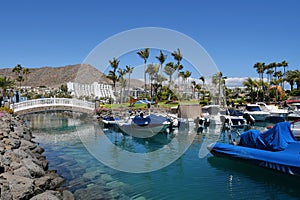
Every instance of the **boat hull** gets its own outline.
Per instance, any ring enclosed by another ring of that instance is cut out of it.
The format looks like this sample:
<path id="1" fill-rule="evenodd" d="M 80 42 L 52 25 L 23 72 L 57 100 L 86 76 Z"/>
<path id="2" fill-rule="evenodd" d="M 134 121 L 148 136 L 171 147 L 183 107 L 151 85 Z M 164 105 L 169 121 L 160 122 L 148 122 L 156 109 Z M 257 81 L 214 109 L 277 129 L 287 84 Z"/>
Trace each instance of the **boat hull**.
<path id="1" fill-rule="evenodd" d="M 247 113 L 251 115 L 255 120 L 256 121 L 265 121 L 266 119 L 269 115 L 269 113 L 264 113 L 256 112 L 258 113 L 252 112 L 245 112 L 243 113 Z"/>
<path id="2" fill-rule="evenodd" d="M 232 145 L 231 144 L 215 143 L 211 144 L 207 147 L 210 152 L 214 155 L 222 157 L 244 161 L 254 164 L 258 166 L 263 167 L 282 172 L 288 174 L 293 175 L 300 176 L 300 159 L 299 155 L 300 149 L 300 143 L 296 142 L 290 144 L 285 150 L 276 152 L 245 147 Z"/>
<path id="3" fill-rule="evenodd" d="M 124 124 L 119 124 L 119 127 L 122 132 L 128 135 L 139 138 L 148 138 L 153 136 L 161 132 L 164 132 L 168 127 L 168 125 L 166 124 L 150 124 L 146 126 L 140 126 L 133 123 L 128 124 L 126 123 Z"/>

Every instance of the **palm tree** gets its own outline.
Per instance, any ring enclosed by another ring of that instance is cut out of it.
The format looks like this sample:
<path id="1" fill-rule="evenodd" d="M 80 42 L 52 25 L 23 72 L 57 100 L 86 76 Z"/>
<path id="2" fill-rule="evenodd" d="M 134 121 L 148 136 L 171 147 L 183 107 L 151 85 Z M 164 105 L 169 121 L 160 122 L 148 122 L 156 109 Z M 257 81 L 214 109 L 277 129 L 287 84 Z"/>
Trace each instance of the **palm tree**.
<path id="1" fill-rule="evenodd" d="M 193 98 L 197 98 L 195 97 L 195 93 L 196 87 L 195 89 L 196 85 L 196 81 L 191 81 L 191 85 L 193 90 Z"/>
<path id="2" fill-rule="evenodd" d="M 205 78 L 206 77 L 202 76 L 199 78 L 202 82 L 203 87 L 204 89 L 205 82 Z"/>
<path id="3" fill-rule="evenodd" d="M 201 90 L 201 88 L 202 88 L 200 84 L 196 84 L 194 88 L 196 91 L 197 89 L 198 97 L 199 99 L 199 94 Z"/>
<path id="4" fill-rule="evenodd" d="M 159 65 L 157 64 L 149 64 L 146 70 L 146 73 L 150 74 L 149 75 L 149 77 L 151 89 L 150 94 L 152 99 L 152 89 L 153 79 L 154 81 L 157 76 L 157 74 L 159 70 Z"/>
<path id="5" fill-rule="evenodd" d="M 281 64 L 283 67 L 284 68 L 283 77 L 285 80 L 286 74 L 286 67 L 288 67 L 288 62 L 284 60 L 284 61 L 281 62 Z M 284 79 L 283 81 L 283 91 L 284 89 Z"/>
<path id="6" fill-rule="evenodd" d="M 260 83 L 263 83 L 263 79 L 264 71 L 270 67 L 268 66 L 266 66 L 265 63 L 264 63 L 259 62 L 255 63 L 253 67 L 257 69 L 256 70 L 259 75 L 260 81 L 261 79 Z M 261 89 L 263 93 L 263 97 L 264 95 L 264 91 L 263 84 L 261 84 Z"/>
<path id="7" fill-rule="evenodd" d="M 147 60 L 149 56 L 149 48 L 144 48 L 146 49 L 137 52 L 138 55 L 142 58 L 143 58 L 144 62 L 144 77 L 145 87 L 144 91 L 145 89 L 145 95 L 146 93 L 146 89 L 147 91 L 146 84 L 146 66 Z"/>
<path id="8" fill-rule="evenodd" d="M 126 76 L 127 71 L 128 70 L 119 68 L 118 71 L 118 75 L 119 73 L 118 77 L 118 81 L 120 81 L 121 85 L 120 100 L 121 105 L 123 101 L 123 88 L 127 87 L 126 86 L 126 80 L 124 78 L 125 74 Z"/>
<path id="9" fill-rule="evenodd" d="M 187 83 L 187 79 L 191 76 L 192 72 L 191 72 L 187 70 L 187 72 L 186 70 L 183 74 L 183 79 L 185 88 L 184 88 L 187 93 L 187 88 L 186 87 Z"/>
<path id="10" fill-rule="evenodd" d="M 31 73 L 29 69 L 28 68 L 24 68 L 23 71 L 24 76 L 25 74 L 25 81 L 27 81 L 28 75 L 29 74 Z"/>
<path id="11" fill-rule="evenodd" d="M 167 55 L 163 54 L 163 53 L 160 49 L 160 54 L 161 55 L 157 56 L 156 57 L 160 63 L 160 76 L 162 76 L 162 66 L 165 61 L 167 57 Z"/>
<path id="12" fill-rule="evenodd" d="M 298 78 L 296 77 L 300 77 L 299 76 L 297 71 L 299 70 L 290 70 L 286 72 L 286 75 L 285 80 L 290 84 L 291 90 L 291 92 L 294 88 L 295 80 Z"/>
<path id="13" fill-rule="evenodd" d="M 169 77 L 169 89 L 172 81 L 172 76 L 176 70 L 175 67 L 174 63 L 172 62 L 170 62 L 166 64 L 164 68 L 164 73 L 168 75 Z"/>
<path id="14" fill-rule="evenodd" d="M 255 63 L 253 67 L 256 68 L 257 73 L 259 74 L 259 77 L 262 81 L 263 79 L 263 75 L 266 68 L 265 65 L 265 63 L 258 62 L 256 63 Z"/>
<path id="15" fill-rule="evenodd" d="M 243 82 L 243 85 L 248 89 L 246 90 L 250 90 L 251 102 L 252 104 L 253 102 L 253 89 L 255 85 L 254 81 L 249 77 Z"/>
<path id="16" fill-rule="evenodd" d="M 267 77 L 268 80 L 269 85 L 270 83 L 272 74 L 274 73 L 274 70 L 270 69 L 268 69 L 266 73 L 268 78 Z"/>
<path id="17" fill-rule="evenodd" d="M 184 66 L 180 65 L 181 61 L 183 57 L 183 56 L 179 48 L 178 47 L 177 51 L 175 51 L 172 53 L 171 54 L 173 57 L 177 62 L 177 75 L 179 72 L 183 67 Z"/>
<path id="18" fill-rule="evenodd" d="M 8 95 L 7 93 L 7 89 L 13 87 L 14 83 L 15 82 L 9 79 L 11 78 L 7 78 L 5 75 L 4 77 L 0 77 L 0 88 L 2 88 L 2 93 L 0 90 L 0 108 L 2 105 L 2 101 L 4 97 Z"/>
<path id="19" fill-rule="evenodd" d="M 23 71 L 24 76 L 25 74 L 25 79 L 27 85 L 28 74 L 30 74 L 31 73 L 29 69 L 28 68 L 24 68 Z M 25 88 L 26 96 L 27 94 L 27 88 Z"/>
<path id="20" fill-rule="evenodd" d="M 115 58 L 114 58 L 108 62 L 110 63 L 110 64 L 113 69 L 114 70 L 110 70 L 107 76 L 105 76 L 113 82 L 113 87 L 115 91 L 116 89 L 116 82 L 118 81 L 118 77 L 116 73 L 117 71 L 118 66 L 120 61 Z"/>
<path id="21" fill-rule="evenodd" d="M 295 83 L 296 83 L 297 90 L 300 90 L 300 71 L 296 70 L 295 69 L 297 76 L 295 79 Z"/>
<path id="22" fill-rule="evenodd" d="M 23 76 L 22 78 L 21 72 L 23 69 L 23 67 L 19 64 L 18 64 L 13 68 L 12 72 L 16 73 L 17 79 L 16 79 L 19 83 L 20 81 L 20 89 L 21 87 L 21 83 L 23 80 Z"/>
<path id="23" fill-rule="evenodd" d="M 274 77 L 276 77 L 275 81 L 276 80 L 275 84 L 276 82 L 276 89 L 277 87 L 277 85 L 278 87 L 281 82 L 282 84 L 282 77 L 283 75 L 281 71 L 276 71 L 278 72 L 274 73 Z M 276 102 L 278 99 L 278 90 L 277 88 L 276 91 Z"/>
<path id="24" fill-rule="evenodd" d="M 133 73 L 134 67 L 129 67 L 131 66 L 126 65 L 126 72 L 128 75 L 128 80 L 129 78 L 128 85 L 128 91 L 129 93 L 130 85 L 130 75 Z"/>

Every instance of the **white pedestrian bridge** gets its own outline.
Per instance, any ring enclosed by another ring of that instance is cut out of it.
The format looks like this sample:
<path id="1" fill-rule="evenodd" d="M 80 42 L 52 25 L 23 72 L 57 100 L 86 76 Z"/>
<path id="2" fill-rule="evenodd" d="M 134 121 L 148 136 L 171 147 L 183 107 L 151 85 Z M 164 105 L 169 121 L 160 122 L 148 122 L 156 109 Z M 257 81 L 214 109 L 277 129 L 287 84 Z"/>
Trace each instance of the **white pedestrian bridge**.
<path id="1" fill-rule="evenodd" d="M 45 98 L 41 99 L 37 99 L 25 101 L 12 104 L 12 108 L 15 114 L 21 114 L 19 115 L 48 111 L 70 111 L 86 113 L 90 113 L 94 112 L 95 108 L 95 104 L 90 102 L 85 101 L 73 98 Z"/>

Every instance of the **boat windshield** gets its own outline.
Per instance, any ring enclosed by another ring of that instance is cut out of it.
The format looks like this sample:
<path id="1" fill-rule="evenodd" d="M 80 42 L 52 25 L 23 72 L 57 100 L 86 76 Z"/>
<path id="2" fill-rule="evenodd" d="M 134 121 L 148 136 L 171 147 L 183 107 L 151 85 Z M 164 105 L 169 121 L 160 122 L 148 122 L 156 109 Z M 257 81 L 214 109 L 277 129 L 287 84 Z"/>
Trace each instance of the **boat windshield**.
<path id="1" fill-rule="evenodd" d="M 251 111 L 261 111 L 260 107 L 258 106 L 246 106 L 246 110 Z"/>

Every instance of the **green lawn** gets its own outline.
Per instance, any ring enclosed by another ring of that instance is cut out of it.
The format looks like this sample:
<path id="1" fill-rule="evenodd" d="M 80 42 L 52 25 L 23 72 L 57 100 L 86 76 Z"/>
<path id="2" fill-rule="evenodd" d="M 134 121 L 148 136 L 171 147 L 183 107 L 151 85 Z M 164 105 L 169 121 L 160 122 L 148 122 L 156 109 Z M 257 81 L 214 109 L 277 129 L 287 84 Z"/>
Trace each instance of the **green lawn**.
<path id="1" fill-rule="evenodd" d="M 167 103 L 166 101 L 160 102 L 158 102 L 158 105 L 165 108 L 170 108 L 176 106 L 178 106 L 180 104 L 199 104 L 199 100 L 190 100 L 192 101 L 184 100 L 186 101 L 182 101 Z M 106 104 L 105 107 L 111 109 L 122 108 L 129 107 L 129 103 L 124 103 L 122 104 Z M 131 108 L 147 108 L 147 105 L 145 104 L 133 104 L 135 105 Z"/>

